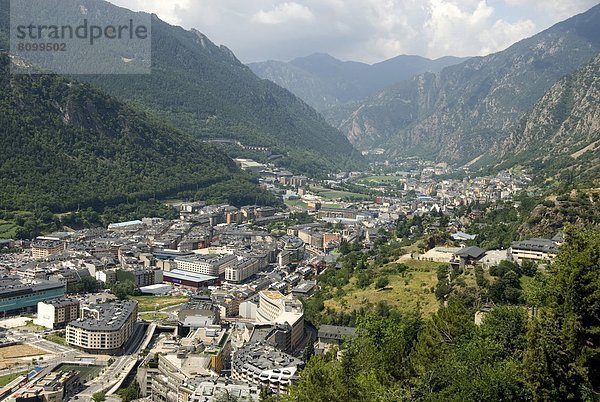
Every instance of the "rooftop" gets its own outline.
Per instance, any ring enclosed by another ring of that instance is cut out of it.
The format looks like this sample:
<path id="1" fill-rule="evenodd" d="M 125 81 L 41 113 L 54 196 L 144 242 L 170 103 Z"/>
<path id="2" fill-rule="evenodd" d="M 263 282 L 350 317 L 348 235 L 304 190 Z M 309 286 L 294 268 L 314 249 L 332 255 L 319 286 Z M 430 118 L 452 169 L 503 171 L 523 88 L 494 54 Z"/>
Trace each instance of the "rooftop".
<path id="1" fill-rule="evenodd" d="M 471 247 L 464 248 L 460 250 L 457 254 L 459 257 L 479 259 L 480 258 L 485 254 L 486 250 L 483 249 L 475 246 L 471 246 Z"/>
<path id="2" fill-rule="evenodd" d="M 277 291 L 262 291 L 261 293 L 266 297 L 269 299 L 274 300 L 278 300 L 284 297 L 285 296 L 281 293 Z"/>
<path id="3" fill-rule="evenodd" d="M 124 228 L 130 226 L 143 225 L 143 222 L 139 220 L 132 220 L 134 221 L 130 221 L 114 223 L 109 224 L 108 228 L 110 229 L 113 228 Z"/>
<path id="4" fill-rule="evenodd" d="M 75 299 L 63 298 L 60 299 L 50 300 L 43 301 L 44 304 L 52 305 L 56 307 L 67 306 L 75 304 L 79 304 L 79 301 Z"/>
<path id="5" fill-rule="evenodd" d="M 558 249 L 555 242 L 552 240 L 540 238 L 532 238 L 532 239 L 521 241 L 516 241 L 511 243 L 511 247 L 514 249 L 521 249 L 525 250 L 546 252 L 555 253 L 559 250 Z"/>
<path id="6" fill-rule="evenodd" d="M 14 278 L 2 278 L 0 281 L 0 297 L 7 297 L 15 295 L 21 295 L 55 289 L 64 288 L 64 284 L 56 282 L 44 281 L 40 281 L 34 284 L 25 284 Z"/>
<path id="7" fill-rule="evenodd" d="M 341 340 L 348 337 L 355 337 L 357 333 L 356 328 L 350 327 L 339 326 L 327 325 L 321 325 L 319 329 L 318 334 L 319 338 L 325 338 L 332 339 Z"/>
<path id="8" fill-rule="evenodd" d="M 163 275 L 170 278 L 189 281 L 200 282 L 215 280 L 218 278 L 216 277 L 182 270 L 176 269 L 164 272 Z"/>
<path id="9" fill-rule="evenodd" d="M 303 282 L 302 282 L 297 286 L 292 289 L 293 292 L 302 293 L 310 292 L 316 285 L 316 281 L 305 281 Z"/>
<path id="10" fill-rule="evenodd" d="M 69 323 L 69 326 L 71 326 L 87 330 L 98 331 L 114 331 L 120 329 L 127 321 L 136 310 L 137 302 L 132 300 L 125 300 L 127 301 L 112 302 L 95 305 L 89 309 L 98 313 L 98 319 L 92 318 L 88 318 L 78 319 Z"/>
<path id="11" fill-rule="evenodd" d="M 278 350 L 273 346 L 258 342 L 259 343 L 248 344 L 239 349 L 234 355 L 232 364 L 242 371 L 249 371 L 257 375 L 271 374 L 281 378 L 290 378 L 295 375 L 298 368 L 305 366 L 303 361 Z"/>
<path id="12" fill-rule="evenodd" d="M 176 261 L 191 262 L 202 262 L 210 264 L 218 264 L 230 261 L 238 257 L 228 254 L 196 254 L 188 256 L 176 258 Z"/>

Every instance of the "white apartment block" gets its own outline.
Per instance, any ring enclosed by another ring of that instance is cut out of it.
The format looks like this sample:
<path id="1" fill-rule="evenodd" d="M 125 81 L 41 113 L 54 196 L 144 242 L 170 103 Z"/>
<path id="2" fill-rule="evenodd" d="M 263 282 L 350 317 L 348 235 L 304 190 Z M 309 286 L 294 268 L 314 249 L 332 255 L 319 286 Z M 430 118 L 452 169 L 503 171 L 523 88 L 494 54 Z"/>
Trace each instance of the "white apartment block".
<path id="1" fill-rule="evenodd" d="M 117 354 L 122 351 L 123 347 L 127 341 L 133 334 L 135 324 L 137 320 L 137 302 L 129 300 L 128 301 L 104 303 L 82 309 L 82 313 L 83 317 L 69 323 L 66 328 L 66 339 L 69 344 L 79 348 L 89 353 L 98 354 Z"/>
<path id="2" fill-rule="evenodd" d="M 233 266 L 238 261 L 236 256 L 232 255 L 197 255 L 188 257 L 175 259 L 176 268 L 185 271 L 198 273 L 211 276 L 221 276 L 225 274 L 226 269 Z"/>
<path id="3" fill-rule="evenodd" d="M 297 347 L 303 339 L 304 331 L 304 319 L 303 306 L 300 300 L 291 295 L 284 296 L 283 294 L 277 291 L 261 291 L 259 294 L 259 304 L 256 313 L 256 318 L 259 323 L 274 323 L 283 325 L 287 324 L 292 328 L 291 343 L 292 348 Z"/>

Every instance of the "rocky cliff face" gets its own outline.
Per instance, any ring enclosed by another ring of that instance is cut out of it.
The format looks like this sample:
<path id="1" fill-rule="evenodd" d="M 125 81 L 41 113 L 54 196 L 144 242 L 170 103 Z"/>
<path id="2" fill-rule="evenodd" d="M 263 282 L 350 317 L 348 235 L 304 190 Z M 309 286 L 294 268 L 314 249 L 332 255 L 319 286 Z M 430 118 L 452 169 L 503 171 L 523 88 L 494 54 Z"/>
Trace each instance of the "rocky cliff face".
<path id="1" fill-rule="evenodd" d="M 551 173 L 558 174 L 563 177 L 570 176 L 582 180 L 597 178 L 600 168 L 600 53 L 590 62 L 574 73 L 558 81 L 539 101 L 507 138 L 490 152 L 492 156 L 506 164 L 517 163 L 546 169 Z"/>
<path id="2" fill-rule="evenodd" d="M 517 43 L 504 51 L 483 57 L 476 57 L 458 65 L 445 68 L 438 74 L 423 74 L 384 90 L 358 105 L 349 113 L 342 110 L 327 115 L 360 148 L 385 147 L 393 155 L 419 155 L 457 164 L 467 163 L 481 156 L 511 135 L 515 126 L 553 84 L 563 76 L 571 73 L 594 57 L 600 49 L 600 5 L 560 23 L 537 35 Z"/>

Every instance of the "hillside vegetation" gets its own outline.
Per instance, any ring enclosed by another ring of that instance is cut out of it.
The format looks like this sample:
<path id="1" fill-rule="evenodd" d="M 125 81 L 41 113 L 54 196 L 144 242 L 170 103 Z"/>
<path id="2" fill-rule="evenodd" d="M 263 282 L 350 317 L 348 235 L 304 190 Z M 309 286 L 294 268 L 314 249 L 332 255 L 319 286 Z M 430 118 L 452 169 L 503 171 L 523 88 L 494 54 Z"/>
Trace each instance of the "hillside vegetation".
<path id="1" fill-rule="evenodd" d="M 99 208 L 108 205 L 115 205 L 138 199 L 158 198 L 186 190 L 198 190 L 233 181 L 243 187 L 249 180 L 232 161 L 215 148 L 179 131 L 132 107 L 85 84 L 76 83 L 55 75 L 10 75 L 9 70 L 9 57 L 0 55 L 0 189 L 0 208 L 12 210 L 33 210 L 46 207 L 55 212 L 68 211 L 86 207 Z M 251 182 L 250 189 L 260 195 L 259 187 Z"/>
<path id="2" fill-rule="evenodd" d="M 597 290 L 600 285 L 599 257 L 600 237 L 597 227 L 571 228 L 566 231 L 565 242 L 554 264 L 544 272 L 538 272 L 527 291 L 521 291 L 517 273 L 511 271 L 489 270 L 499 278 L 489 285 L 490 297 L 498 296 L 496 304 L 483 315 L 481 325 L 475 325 L 475 309 L 464 303 L 465 297 L 451 293 L 442 307 L 430 317 L 424 317 L 416 312 L 403 312 L 392 309 L 379 309 L 364 313 L 355 318 L 358 325 L 358 337 L 345 340 L 342 354 L 331 353 L 312 357 L 284 401 L 297 402 L 400 401 L 593 401 L 600 396 L 600 375 L 599 296 Z M 486 278 L 481 277 L 477 280 L 485 287 Z"/>

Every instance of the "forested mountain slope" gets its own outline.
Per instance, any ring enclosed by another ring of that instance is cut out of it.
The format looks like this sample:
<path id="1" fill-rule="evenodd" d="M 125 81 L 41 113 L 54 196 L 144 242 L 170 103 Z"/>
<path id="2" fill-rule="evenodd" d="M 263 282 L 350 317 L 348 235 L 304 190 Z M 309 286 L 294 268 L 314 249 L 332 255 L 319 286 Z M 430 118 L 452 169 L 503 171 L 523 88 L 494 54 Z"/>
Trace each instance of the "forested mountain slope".
<path id="1" fill-rule="evenodd" d="M 241 186 L 246 186 L 247 180 L 230 159 L 217 149 L 171 127 L 86 84 L 77 83 L 55 75 L 12 75 L 9 71 L 9 57 L 4 53 L 0 58 L 0 189 L 0 209 L 31 210 L 44 207 L 56 212 L 118 204 L 129 200 L 155 198 L 186 190 L 196 190 L 229 180 L 239 180 Z M 252 186 L 258 194 L 258 185 Z"/>
<path id="2" fill-rule="evenodd" d="M 126 75 L 75 76 L 100 87 L 111 94 L 136 103 L 167 120 L 177 128 L 202 138 L 230 138 L 238 140 L 244 145 L 270 147 L 271 151 L 286 156 L 279 162 L 295 170 L 316 174 L 361 163 L 362 159 L 342 133 L 332 127 L 315 111 L 288 91 L 253 74 L 251 70 L 240 62 L 230 50 L 223 46 L 217 46 L 197 30 L 187 31 L 180 27 L 169 25 L 153 14 L 151 18 L 152 58 L 152 74 Z M 61 5 L 60 13 L 70 13 L 70 18 L 79 14 L 104 20 L 128 21 L 133 12 L 102 0 L 65 0 Z M 107 54 L 103 63 L 130 63 L 122 58 L 127 51 L 127 59 L 136 61 L 142 58 L 137 49 L 115 49 L 114 54 Z M 7 10 L 8 0 L 0 0 L 0 9 Z"/>
<path id="3" fill-rule="evenodd" d="M 558 81 L 536 104 L 500 146 L 494 148 L 488 157 L 500 160 L 504 166 L 512 166 L 516 164 L 533 167 L 550 175 L 556 174 L 561 178 L 569 181 L 598 180 L 600 171 L 600 53 L 582 68 Z"/>

